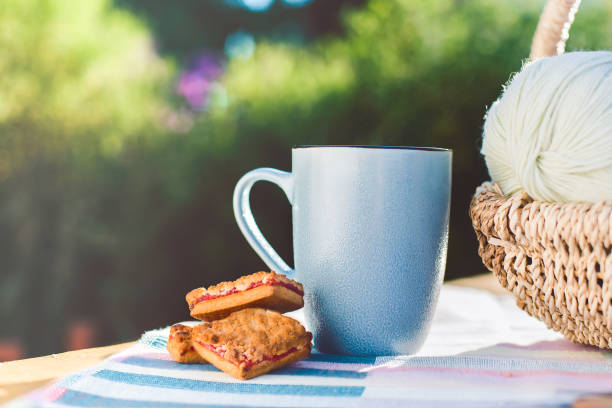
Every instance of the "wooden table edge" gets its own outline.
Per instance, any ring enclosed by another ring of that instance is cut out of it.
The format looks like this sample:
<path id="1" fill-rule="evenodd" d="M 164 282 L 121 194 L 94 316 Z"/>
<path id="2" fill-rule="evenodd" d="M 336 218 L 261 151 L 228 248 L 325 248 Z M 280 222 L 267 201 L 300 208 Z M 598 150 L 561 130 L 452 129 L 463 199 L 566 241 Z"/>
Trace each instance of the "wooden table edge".
<path id="1" fill-rule="evenodd" d="M 114 345 L 64 352 L 45 356 L 5 362 L 0 364 L 0 405 L 35 389 L 46 385 L 57 379 L 92 366 L 114 354 L 124 350 L 137 343 L 133 341 Z"/>

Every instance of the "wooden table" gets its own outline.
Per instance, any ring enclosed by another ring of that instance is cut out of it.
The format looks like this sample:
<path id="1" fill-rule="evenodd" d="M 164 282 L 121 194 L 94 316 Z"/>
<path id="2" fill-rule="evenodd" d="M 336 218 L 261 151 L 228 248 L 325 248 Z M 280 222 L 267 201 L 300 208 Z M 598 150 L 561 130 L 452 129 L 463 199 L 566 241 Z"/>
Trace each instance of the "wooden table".
<path id="1" fill-rule="evenodd" d="M 30 391 L 43 386 L 54 380 L 91 366 L 120 351 L 136 343 L 128 342 L 123 344 L 65 352 L 41 357 L 6 362 L 0 365 L 0 405 Z"/>
<path id="2" fill-rule="evenodd" d="M 122 344 L 72 351 L 40 357 L 13 361 L 0 364 L 0 404 L 4 403 L 37 388 L 41 387 L 59 378 L 94 365 L 115 353 L 122 351 L 136 342 L 127 342 Z M 447 282 L 454 285 L 484 289 L 496 294 L 505 294 L 505 290 L 496 282 L 491 273 Z M 612 407 L 612 399 L 596 397 L 579 401 L 573 406 L 576 408 L 591 408 Z"/>

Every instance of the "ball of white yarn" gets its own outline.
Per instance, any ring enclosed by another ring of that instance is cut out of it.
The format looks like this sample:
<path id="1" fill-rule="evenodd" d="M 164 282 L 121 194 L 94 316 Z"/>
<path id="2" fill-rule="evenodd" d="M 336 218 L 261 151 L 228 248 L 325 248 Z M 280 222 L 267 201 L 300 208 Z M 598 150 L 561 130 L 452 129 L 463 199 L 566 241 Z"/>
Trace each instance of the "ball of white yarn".
<path id="1" fill-rule="evenodd" d="M 595 52 L 572 52 L 558 56 L 540 59 L 526 65 L 508 84 L 499 100 L 492 105 L 487 114 L 484 128 L 482 149 L 491 178 L 499 184 L 505 195 L 512 195 L 524 189 L 535 200 L 554 202 L 596 202 L 602 200 L 612 200 L 612 52 L 599 51 Z"/>

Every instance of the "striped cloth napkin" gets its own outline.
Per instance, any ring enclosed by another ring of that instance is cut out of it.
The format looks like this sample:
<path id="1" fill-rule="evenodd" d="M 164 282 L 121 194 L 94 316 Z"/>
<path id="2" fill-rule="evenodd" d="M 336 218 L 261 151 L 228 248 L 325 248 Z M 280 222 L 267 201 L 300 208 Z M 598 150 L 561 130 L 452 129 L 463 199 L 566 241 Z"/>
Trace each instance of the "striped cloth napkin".
<path id="1" fill-rule="evenodd" d="M 567 407 L 580 396 L 612 391 L 612 353 L 590 347 L 572 344 L 517 308 L 509 296 L 496 296 L 484 291 L 445 285 L 442 290 L 435 319 L 429 336 L 422 350 L 415 356 L 353 357 L 314 353 L 307 359 L 275 372 L 246 381 L 236 380 L 210 365 L 184 365 L 172 361 L 165 349 L 169 328 L 146 332 L 137 345 L 113 356 L 91 369 L 77 373 L 11 403 L 10 407 L 236 407 L 351 407 L 355 406 L 376 407 Z M 299 311 L 294 317 L 301 318 Z"/>

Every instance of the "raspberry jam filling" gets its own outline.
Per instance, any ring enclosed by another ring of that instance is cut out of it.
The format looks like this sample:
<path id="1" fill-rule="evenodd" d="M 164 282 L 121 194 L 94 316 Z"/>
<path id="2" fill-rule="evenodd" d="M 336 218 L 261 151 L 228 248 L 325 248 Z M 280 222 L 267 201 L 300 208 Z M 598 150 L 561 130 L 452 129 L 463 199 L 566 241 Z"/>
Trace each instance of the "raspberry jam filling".
<path id="1" fill-rule="evenodd" d="M 237 363 L 233 361 L 225 360 L 232 364 L 238 366 L 244 363 L 246 370 L 264 361 L 277 361 L 299 350 L 295 347 L 294 347 L 283 353 L 276 355 L 268 356 L 270 355 L 264 355 L 262 359 L 255 361 L 249 359 L 244 352 L 242 355 L 243 358 L 241 362 Z M 227 351 L 225 345 L 217 346 L 210 344 L 203 343 L 198 341 L 198 344 L 213 352 L 219 356 L 219 357 L 224 358 L 226 351 Z"/>
<path id="2" fill-rule="evenodd" d="M 294 285 L 290 283 L 285 282 L 274 279 L 270 279 L 265 281 L 252 282 L 249 286 L 244 289 L 240 290 L 235 287 L 217 294 L 205 294 L 195 300 L 191 308 L 200 302 L 210 300 L 240 292 L 247 291 L 254 288 L 266 285 L 273 286 L 281 286 L 291 290 L 301 296 L 303 296 L 304 292 Z"/>

